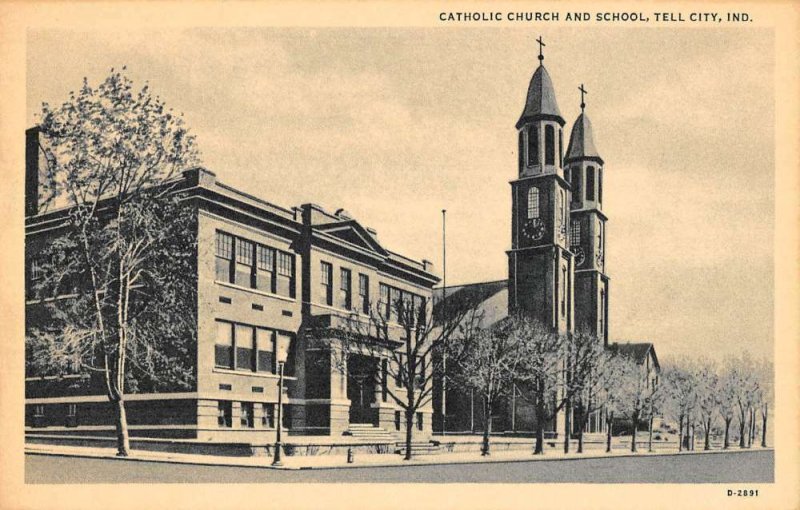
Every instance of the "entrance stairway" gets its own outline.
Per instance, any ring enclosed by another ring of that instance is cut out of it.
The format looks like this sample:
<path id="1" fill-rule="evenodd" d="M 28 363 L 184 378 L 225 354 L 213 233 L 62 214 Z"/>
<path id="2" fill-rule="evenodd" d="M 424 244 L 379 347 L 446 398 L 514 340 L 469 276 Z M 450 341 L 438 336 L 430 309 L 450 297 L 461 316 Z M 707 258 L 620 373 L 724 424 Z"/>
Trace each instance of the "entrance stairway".
<path id="1" fill-rule="evenodd" d="M 430 455 L 439 453 L 440 447 L 438 443 L 428 442 L 412 442 L 411 447 L 412 456 L 421 455 Z M 406 449 L 405 442 L 397 442 L 395 452 L 396 454 L 405 455 Z"/>
<path id="2" fill-rule="evenodd" d="M 348 430 L 343 434 L 351 436 L 355 439 L 365 442 L 384 443 L 392 443 L 396 441 L 396 437 L 390 432 L 383 428 L 377 427 L 371 424 L 356 424 L 354 423 L 349 425 Z"/>

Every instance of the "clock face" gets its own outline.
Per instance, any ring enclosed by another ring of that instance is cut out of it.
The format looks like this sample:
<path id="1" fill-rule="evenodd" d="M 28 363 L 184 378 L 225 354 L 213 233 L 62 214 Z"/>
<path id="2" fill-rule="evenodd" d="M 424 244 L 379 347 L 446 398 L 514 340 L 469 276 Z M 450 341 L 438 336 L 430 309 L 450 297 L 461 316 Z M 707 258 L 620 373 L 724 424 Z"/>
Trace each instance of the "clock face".
<path id="1" fill-rule="evenodd" d="M 575 261 L 577 266 L 580 267 L 585 263 L 585 253 L 582 247 L 579 246 L 572 249 L 575 257 Z"/>
<path id="2" fill-rule="evenodd" d="M 545 229 L 544 224 L 542 220 L 538 218 L 533 218 L 526 221 L 523 226 L 522 232 L 525 237 L 532 240 L 539 240 L 543 238 L 545 233 Z"/>

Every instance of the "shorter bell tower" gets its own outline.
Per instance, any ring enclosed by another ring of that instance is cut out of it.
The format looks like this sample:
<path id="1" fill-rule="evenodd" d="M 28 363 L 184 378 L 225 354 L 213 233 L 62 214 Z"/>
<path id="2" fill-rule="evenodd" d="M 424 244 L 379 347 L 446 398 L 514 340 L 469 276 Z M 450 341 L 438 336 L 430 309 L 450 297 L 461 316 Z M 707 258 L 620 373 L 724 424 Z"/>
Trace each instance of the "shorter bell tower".
<path id="1" fill-rule="evenodd" d="M 581 112 L 573 126 L 565 159 L 565 175 L 572 188 L 572 198 L 570 207 L 569 248 L 574 257 L 575 332 L 583 331 L 597 336 L 604 344 L 608 345 L 608 319 L 609 279 L 605 272 L 606 236 L 606 223 L 608 219 L 602 210 L 603 200 L 603 182 L 604 162 L 595 147 L 591 123 L 585 112 L 585 88 L 581 84 Z"/>

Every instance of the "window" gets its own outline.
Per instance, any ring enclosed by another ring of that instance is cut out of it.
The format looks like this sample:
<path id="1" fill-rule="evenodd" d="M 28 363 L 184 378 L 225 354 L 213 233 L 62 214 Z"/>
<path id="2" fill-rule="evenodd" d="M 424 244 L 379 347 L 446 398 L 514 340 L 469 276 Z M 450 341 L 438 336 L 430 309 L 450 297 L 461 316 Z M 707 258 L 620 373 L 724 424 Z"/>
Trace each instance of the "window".
<path id="1" fill-rule="evenodd" d="M 218 401 L 218 427 L 232 428 L 232 401 Z"/>
<path id="2" fill-rule="evenodd" d="M 521 170 L 524 165 L 525 161 L 524 154 L 524 146 L 525 148 L 524 139 L 524 132 L 520 130 L 519 134 L 518 155 L 518 163 Z"/>
<path id="3" fill-rule="evenodd" d="M 233 368 L 233 361 L 234 357 L 233 352 L 233 327 L 231 323 L 217 321 L 217 331 L 215 343 L 215 365 L 218 367 L 229 368 Z"/>
<path id="4" fill-rule="evenodd" d="M 545 165 L 555 165 L 555 134 L 554 129 L 552 125 L 546 125 L 545 128 Z"/>
<path id="5" fill-rule="evenodd" d="M 257 245 L 257 256 L 256 289 L 267 292 L 275 292 L 275 250 L 265 246 Z"/>
<path id="6" fill-rule="evenodd" d="M 389 287 L 389 296 L 388 319 L 391 320 L 398 320 L 398 309 L 400 305 L 401 301 L 401 291 L 393 287 Z"/>
<path id="7" fill-rule="evenodd" d="M 602 199 L 603 193 L 602 194 L 603 188 L 603 172 L 602 168 L 598 168 L 598 178 L 597 182 L 598 188 L 598 203 L 602 203 L 603 197 Z"/>
<path id="8" fill-rule="evenodd" d="M 278 252 L 278 279 L 277 294 L 293 298 L 295 297 L 295 280 L 294 257 L 292 254 L 283 252 Z"/>
<path id="9" fill-rule="evenodd" d="M 262 427 L 269 428 L 275 428 L 275 405 L 268 403 L 262 403 Z"/>
<path id="10" fill-rule="evenodd" d="M 595 168 L 592 166 L 587 167 L 586 182 L 586 200 L 591 201 L 595 200 Z"/>
<path id="11" fill-rule="evenodd" d="M 605 304 L 605 291 L 601 290 L 600 298 L 599 325 L 599 333 L 598 335 L 601 340 L 605 338 L 604 321 L 606 307 Z"/>
<path id="12" fill-rule="evenodd" d="M 45 420 L 45 406 L 42 404 L 36 404 L 33 408 L 33 427 L 46 427 Z"/>
<path id="13" fill-rule="evenodd" d="M 581 227 L 579 219 L 574 219 L 571 221 L 570 242 L 570 247 L 576 247 L 580 245 Z"/>
<path id="14" fill-rule="evenodd" d="M 528 165 L 538 165 L 539 163 L 538 144 L 539 146 L 539 135 L 537 127 L 532 127 L 528 133 Z"/>
<path id="15" fill-rule="evenodd" d="M 597 244 L 598 251 L 598 255 L 602 260 L 604 257 L 604 225 L 601 221 L 598 225 L 599 229 L 598 230 L 598 246 Z"/>
<path id="16" fill-rule="evenodd" d="M 415 322 L 419 320 L 425 320 L 425 316 L 424 312 L 425 308 L 425 299 L 421 296 L 413 295 L 413 299 L 412 303 L 414 310 L 414 316 Z"/>
<path id="17" fill-rule="evenodd" d="M 563 166 L 563 134 L 562 129 L 559 129 L 558 149 L 559 163 L 560 166 Z"/>
<path id="18" fill-rule="evenodd" d="M 257 365 L 257 371 L 274 373 L 274 333 L 269 330 L 257 328 L 256 333 Z"/>
<path id="19" fill-rule="evenodd" d="M 276 331 L 278 342 L 288 345 L 288 349 L 286 361 L 284 364 L 284 375 L 289 376 L 293 376 L 294 374 L 295 352 L 296 344 L 293 337 Z"/>
<path id="20" fill-rule="evenodd" d="M 383 402 L 387 402 L 388 398 L 388 359 L 381 359 L 381 397 Z"/>
<path id="21" fill-rule="evenodd" d="M 401 412 L 399 411 L 395 411 L 394 420 L 395 428 L 398 432 L 401 428 Z"/>
<path id="22" fill-rule="evenodd" d="M 224 282 L 232 282 L 233 236 L 217 231 L 216 234 L 216 280 Z"/>
<path id="23" fill-rule="evenodd" d="M 369 310 L 370 306 L 369 301 L 369 277 L 363 274 L 359 274 L 359 297 L 361 312 L 365 314 L 369 314 Z"/>
<path id="24" fill-rule="evenodd" d="M 344 309 L 348 310 L 352 310 L 351 275 L 350 269 L 340 268 L 340 298 L 339 306 Z"/>
<path id="25" fill-rule="evenodd" d="M 424 426 L 423 419 L 423 415 L 421 412 L 417 412 L 416 414 L 417 430 L 422 431 Z"/>
<path id="26" fill-rule="evenodd" d="M 405 376 L 406 370 L 405 357 L 402 353 L 398 353 L 396 358 L 397 360 L 397 370 L 395 374 L 395 387 L 405 387 Z"/>
<path id="27" fill-rule="evenodd" d="M 567 283 L 567 271 L 566 267 L 562 266 L 561 291 L 561 315 L 564 316 L 566 315 L 566 305 Z"/>
<path id="28" fill-rule="evenodd" d="M 378 310 L 379 308 L 379 313 L 384 319 L 388 319 L 389 315 L 390 315 L 389 310 L 390 306 L 389 299 L 389 287 L 386 285 L 381 283 L 379 286 L 379 290 L 380 296 Z"/>
<path id="29" fill-rule="evenodd" d="M 426 381 L 426 366 L 424 357 L 420 357 L 417 359 L 416 370 L 416 379 L 415 383 L 417 388 L 424 388 Z"/>
<path id="30" fill-rule="evenodd" d="M 528 189 L 528 194 L 527 215 L 528 219 L 539 218 L 540 216 L 539 191 L 538 187 L 532 187 Z"/>
<path id="31" fill-rule="evenodd" d="M 571 179 L 572 191 L 573 189 L 572 200 L 574 202 L 578 202 L 582 201 L 581 190 L 581 181 L 580 177 L 581 167 L 573 167 L 571 171 L 572 175 Z"/>
<path id="32" fill-rule="evenodd" d="M 30 261 L 30 281 L 37 281 L 43 278 L 43 274 L 44 274 L 42 261 L 36 258 L 35 258 Z"/>
<path id="33" fill-rule="evenodd" d="M 559 225 L 563 233 L 565 233 L 566 227 L 566 205 L 565 194 L 563 189 L 559 189 L 559 201 L 558 205 L 559 209 Z"/>
<path id="34" fill-rule="evenodd" d="M 254 428 L 254 403 L 242 402 L 240 408 L 241 409 L 240 420 L 241 427 L 246 428 Z"/>
<path id="35" fill-rule="evenodd" d="M 332 306 L 333 302 L 332 297 L 332 264 L 325 262 L 321 262 L 321 281 L 323 302 L 328 306 Z"/>
<path id="36" fill-rule="evenodd" d="M 78 427 L 77 418 L 77 404 L 67 404 L 67 409 L 66 420 L 65 427 Z"/>
<path id="37" fill-rule="evenodd" d="M 234 340 L 236 349 L 236 368 L 253 371 L 256 369 L 254 351 L 254 327 L 236 324 L 234 329 L 235 335 Z"/>
<path id="38" fill-rule="evenodd" d="M 254 243 L 242 239 L 236 238 L 235 242 L 236 250 L 236 266 L 235 283 L 241 286 L 250 288 L 256 286 L 253 285 L 254 269 Z"/>

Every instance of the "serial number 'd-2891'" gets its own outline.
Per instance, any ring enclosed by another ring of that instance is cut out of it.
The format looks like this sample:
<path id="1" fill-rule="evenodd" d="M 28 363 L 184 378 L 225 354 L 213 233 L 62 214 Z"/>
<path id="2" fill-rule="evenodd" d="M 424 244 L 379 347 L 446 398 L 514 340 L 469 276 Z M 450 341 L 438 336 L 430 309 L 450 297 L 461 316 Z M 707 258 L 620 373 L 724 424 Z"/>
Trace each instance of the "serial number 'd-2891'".
<path id="1" fill-rule="evenodd" d="M 727 496 L 748 497 L 757 497 L 759 494 L 757 489 L 743 489 L 735 490 L 727 489 Z"/>

